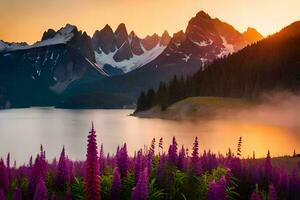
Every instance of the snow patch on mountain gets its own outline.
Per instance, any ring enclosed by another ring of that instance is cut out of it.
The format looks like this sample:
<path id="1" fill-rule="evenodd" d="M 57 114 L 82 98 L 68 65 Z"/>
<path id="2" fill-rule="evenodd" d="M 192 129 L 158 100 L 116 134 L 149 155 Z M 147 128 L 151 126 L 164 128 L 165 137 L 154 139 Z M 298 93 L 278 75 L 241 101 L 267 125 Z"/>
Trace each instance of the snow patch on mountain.
<path id="1" fill-rule="evenodd" d="M 41 47 L 59 44 L 64 44 L 71 40 L 72 39 L 74 35 L 72 32 L 74 29 L 76 27 L 68 24 L 63 28 L 60 29 L 54 37 L 46 40 L 37 42 L 31 45 L 24 45 L 26 46 L 18 45 L 14 44 L 6 47 L 7 48 L 3 50 L 9 51 L 24 50 L 28 49 Z M 0 52 L 1 50 L 1 43 L 0 45 Z"/>
<path id="2" fill-rule="evenodd" d="M 221 53 L 218 54 L 217 57 L 220 58 L 228 55 L 234 52 L 235 50 L 234 51 L 234 46 L 231 44 L 229 44 L 224 36 L 221 36 L 221 37 L 223 44 L 224 48 L 222 49 Z"/>
<path id="3" fill-rule="evenodd" d="M 6 43 L 0 40 L 0 51 L 1 51 L 5 50 L 8 46 Z"/>
<path id="4" fill-rule="evenodd" d="M 21 48 L 25 46 L 28 46 L 26 45 L 15 43 L 7 43 L 1 40 L 0 41 L 0 52 L 5 51 L 9 49 L 12 49 Z"/>
<path id="5" fill-rule="evenodd" d="M 184 58 L 182 58 L 183 61 L 188 62 L 190 59 L 192 55 L 193 54 L 186 55 L 188 54 L 184 54 Z"/>
<path id="6" fill-rule="evenodd" d="M 147 64 L 156 58 L 165 50 L 166 46 L 162 46 L 158 44 L 153 48 L 147 51 L 141 44 L 142 50 L 143 48 L 144 53 L 140 55 L 135 55 L 135 54 L 129 59 L 118 62 L 114 60 L 114 56 L 118 50 L 117 48 L 114 52 L 107 54 L 106 54 L 100 49 L 101 54 L 96 51 L 95 52 L 95 56 L 97 64 L 102 65 L 102 66 L 106 64 L 107 64 L 113 67 L 120 69 L 125 73 L 127 73 L 131 71 Z"/>
<path id="7" fill-rule="evenodd" d="M 201 41 L 199 42 L 191 40 L 191 42 L 195 44 L 200 47 L 203 47 L 211 45 L 213 42 L 210 38 L 209 41 Z"/>

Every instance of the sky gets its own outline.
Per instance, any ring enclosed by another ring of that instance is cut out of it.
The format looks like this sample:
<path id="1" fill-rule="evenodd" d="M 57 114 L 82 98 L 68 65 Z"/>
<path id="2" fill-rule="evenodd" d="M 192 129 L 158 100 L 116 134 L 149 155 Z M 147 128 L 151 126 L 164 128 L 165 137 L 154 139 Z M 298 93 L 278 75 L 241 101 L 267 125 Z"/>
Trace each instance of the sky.
<path id="1" fill-rule="evenodd" d="M 10 42 L 25 42 L 32 43 L 40 39 L 44 31 L 50 28 L 57 30 L 68 23 L 76 25 L 81 30 L 85 31 L 92 36 L 95 31 L 101 29 L 108 23 L 114 30 L 122 22 L 126 24 L 128 31 L 133 30 L 141 37 L 155 33 L 161 34 L 164 30 L 168 30 L 170 34 L 185 29 L 190 18 L 196 15 L 198 11 L 203 10 L 213 17 L 216 17 L 232 25 L 241 32 L 245 31 L 249 27 L 254 27 L 265 36 L 275 32 L 295 21 L 300 20 L 300 0 L 0 0 L 0 39 Z"/>

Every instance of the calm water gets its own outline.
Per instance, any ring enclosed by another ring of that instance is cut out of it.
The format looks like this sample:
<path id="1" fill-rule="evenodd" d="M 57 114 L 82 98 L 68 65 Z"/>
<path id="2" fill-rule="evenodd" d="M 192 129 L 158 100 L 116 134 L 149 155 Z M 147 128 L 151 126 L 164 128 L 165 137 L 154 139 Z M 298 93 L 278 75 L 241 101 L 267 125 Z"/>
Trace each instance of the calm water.
<path id="1" fill-rule="evenodd" d="M 86 137 L 93 120 L 98 138 L 98 144 L 103 143 L 106 152 L 115 152 L 118 145 L 127 142 L 129 153 L 133 153 L 137 149 L 149 144 L 153 137 L 158 138 L 163 137 L 165 143 L 169 143 L 172 137 L 176 135 L 179 145 L 183 144 L 190 148 L 193 142 L 195 136 L 199 136 L 200 146 L 201 149 L 211 149 L 215 152 L 225 153 L 229 146 L 235 151 L 239 136 L 243 137 L 242 151 L 244 157 L 251 155 L 254 149 L 257 157 L 265 155 L 269 148 L 273 156 L 287 154 L 292 154 L 293 150 L 300 151 L 300 136 L 299 132 L 300 128 L 291 128 L 259 123 L 251 123 L 240 120 L 231 120 L 219 119 L 195 122 L 183 122 L 154 119 L 141 119 L 134 117 L 128 116 L 133 110 L 68 110 L 48 108 L 29 108 L 27 109 L 16 109 L 0 111 L 0 156 L 5 156 L 9 151 L 12 157 L 19 165 L 27 161 L 31 154 L 35 155 L 39 150 L 40 143 L 44 145 L 48 159 L 58 156 L 63 145 L 65 145 L 67 153 L 72 159 L 85 159 Z"/>

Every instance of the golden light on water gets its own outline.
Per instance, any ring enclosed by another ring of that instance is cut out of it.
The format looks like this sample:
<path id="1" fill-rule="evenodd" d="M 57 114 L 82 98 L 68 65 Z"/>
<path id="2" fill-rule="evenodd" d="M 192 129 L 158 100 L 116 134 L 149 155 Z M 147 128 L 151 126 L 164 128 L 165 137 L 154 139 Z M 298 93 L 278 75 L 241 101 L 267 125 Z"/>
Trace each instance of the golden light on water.
<path id="1" fill-rule="evenodd" d="M 267 150 L 270 150 L 273 157 L 274 156 L 291 155 L 295 148 L 300 146 L 298 130 L 294 130 L 286 127 L 273 126 L 275 125 L 259 124 L 249 123 L 241 121 L 222 121 L 224 120 L 215 122 L 212 126 L 214 130 L 215 140 L 219 140 L 220 143 L 224 143 L 224 145 L 214 144 L 224 151 L 226 145 L 231 144 L 230 148 L 235 152 L 236 150 L 238 139 L 241 135 L 243 141 L 242 144 L 242 154 L 244 158 L 252 157 L 254 150 L 256 157 L 265 157 L 267 153 Z"/>

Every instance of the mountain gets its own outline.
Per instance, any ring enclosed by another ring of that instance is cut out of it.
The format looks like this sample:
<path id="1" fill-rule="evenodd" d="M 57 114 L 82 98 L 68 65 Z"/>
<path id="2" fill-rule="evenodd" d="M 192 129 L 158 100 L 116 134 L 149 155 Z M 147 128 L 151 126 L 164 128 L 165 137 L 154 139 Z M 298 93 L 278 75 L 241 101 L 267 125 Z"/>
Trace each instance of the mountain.
<path id="1" fill-rule="evenodd" d="M 162 37 L 155 34 L 144 39 L 140 39 L 133 31 L 128 35 L 125 24 L 120 24 L 114 33 L 108 24 L 101 30 L 96 32 L 92 38 L 85 32 L 78 30 L 76 26 L 68 24 L 57 31 L 49 29 L 42 35 L 41 40 L 31 45 L 24 43 L 10 43 L 0 40 L 0 108 L 5 107 L 49 106 L 56 105 L 66 97 L 66 90 L 80 90 L 81 85 L 108 77 L 126 73 L 147 63 L 156 58 L 166 46 L 170 40 L 170 37 L 166 31 Z"/>
<path id="2" fill-rule="evenodd" d="M 29 44 L 25 43 L 11 43 L 0 40 L 0 52 L 4 51 L 8 49 L 20 48 Z"/>
<path id="3" fill-rule="evenodd" d="M 164 32 L 161 37 L 156 34 L 154 34 L 143 39 L 139 38 L 132 30 L 129 35 L 128 33 L 125 24 L 121 23 L 117 28 L 114 33 L 111 27 L 107 25 L 101 30 L 95 32 L 92 38 L 93 50 L 94 48 L 96 62 L 101 66 L 103 66 L 104 71 L 111 76 L 127 73 L 133 70 L 145 65 L 153 60 L 160 55 L 162 51 L 166 48 L 171 38 L 168 33 L 169 32 Z"/>
<path id="4" fill-rule="evenodd" d="M 261 35 L 254 29 L 250 29 L 244 33 L 240 33 L 230 25 L 218 19 L 214 19 L 202 11 L 190 20 L 185 31 L 180 31 L 171 38 L 166 30 L 160 37 L 157 33 L 143 38 L 138 37 L 134 31 L 128 32 L 125 24 L 121 23 L 114 32 L 109 25 L 94 33 L 91 38 L 87 33 L 78 30 L 76 26 L 68 24 L 64 27 L 56 31 L 52 29 L 46 30 L 39 41 L 31 45 L 23 43 L 8 43 L 0 40 L 0 102 L 2 107 L 43 106 L 49 106 L 58 105 L 62 107 L 95 107 L 116 108 L 134 104 L 140 92 L 149 88 L 157 88 L 160 82 L 170 80 L 174 75 L 183 76 L 191 75 L 200 69 L 204 70 L 207 65 L 215 59 L 225 56 L 230 53 L 237 51 L 251 43 L 261 39 Z"/>
<path id="5" fill-rule="evenodd" d="M 200 11 L 197 15 L 190 20 L 186 29 L 185 32 L 182 31 L 175 33 L 168 46 L 160 56 L 149 65 L 157 65 L 157 67 L 163 67 L 167 65 L 174 65 L 174 68 L 180 67 L 184 67 L 191 64 L 196 65 L 203 68 L 206 64 L 210 63 L 217 58 L 220 58 L 237 51 L 254 42 L 261 40 L 263 37 L 254 29 L 250 28 L 244 33 L 240 33 L 232 26 L 215 18 L 211 18 L 207 13 Z"/>
<path id="6" fill-rule="evenodd" d="M 243 33 L 243 37 L 249 42 L 252 43 L 254 43 L 263 39 L 264 38 L 263 35 L 260 34 L 256 29 L 250 27 Z"/>
<path id="7" fill-rule="evenodd" d="M 168 46 L 158 45 L 160 54 L 156 58 L 144 65 L 142 64 L 136 69 L 124 74 L 99 80 L 82 85 L 78 88 L 69 89 L 65 92 L 70 97 L 63 102 L 62 107 L 89 107 L 98 106 L 96 107 L 106 106 L 102 99 L 97 105 L 96 98 L 100 98 L 104 93 L 106 99 L 108 94 L 115 96 L 117 95 L 128 103 L 124 104 L 115 103 L 114 107 L 121 107 L 125 105 L 133 105 L 141 91 L 151 88 L 157 88 L 160 82 L 170 80 L 174 75 L 181 76 L 187 76 L 197 72 L 199 69 L 203 70 L 210 63 L 217 58 L 221 58 L 231 53 L 235 52 L 252 43 L 262 38 L 260 34 L 253 35 L 250 39 L 236 30 L 230 25 L 216 18 L 214 19 L 201 10 L 197 15 L 190 20 L 185 31 L 180 31 L 174 34 L 168 43 L 168 34 L 164 33 L 161 38 L 156 34 L 147 37 L 139 41 L 134 32 L 130 32 L 128 40 L 121 40 L 127 48 L 123 51 L 130 55 L 135 55 L 130 60 L 134 58 L 143 56 L 142 51 L 152 48 L 149 52 L 158 50 L 154 47 L 159 40 L 161 44 L 166 44 Z M 106 57 L 99 57 L 103 60 L 110 61 L 117 51 L 115 47 L 101 54 Z M 130 61 L 125 60 L 125 68 L 119 67 L 125 71 L 132 66 Z M 108 27 L 106 27 L 109 38 L 115 38 L 112 30 Z M 118 39 L 110 39 L 110 41 L 115 41 Z M 123 29 L 123 35 L 127 34 Z M 127 49 L 131 46 L 131 51 Z M 116 67 L 118 63 L 114 61 Z M 98 62 L 100 64 L 105 65 L 104 63 Z M 87 99 L 91 99 L 90 103 Z M 105 46 L 102 47 L 106 50 Z M 107 55 L 110 55 L 109 59 Z"/>
<path id="8" fill-rule="evenodd" d="M 168 106 L 187 97 L 194 96 L 206 96 L 235 97 L 249 99 L 256 99 L 262 93 L 266 93 L 279 90 L 287 90 L 293 92 L 299 92 L 300 86 L 300 20 L 286 27 L 279 32 L 251 45 L 246 47 L 240 51 L 222 59 L 216 60 L 207 67 L 204 71 L 200 70 L 194 75 L 184 80 L 176 77 L 167 84 L 161 84 L 157 92 L 150 90 L 146 94 L 142 94 L 139 99 L 137 111 L 145 110 L 155 105 L 159 105 L 164 109 Z"/>
<path id="9" fill-rule="evenodd" d="M 77 30 L 76 26 L 67 25 L 56 32 L 50 29 L 43 34 L 42 40 L 31 45 L 19 44 L 6 44 L 0 53 L 0 96 L 6 99 L 5 104 L 13 107 L 36 106 L 54 105 L 59 102 L 59 96 L 70 84 L 77 81 L 86 82 L 100 79 L 108 76 L 96 65 L 92 47 L 91 39 L 87 34 Z"/>

